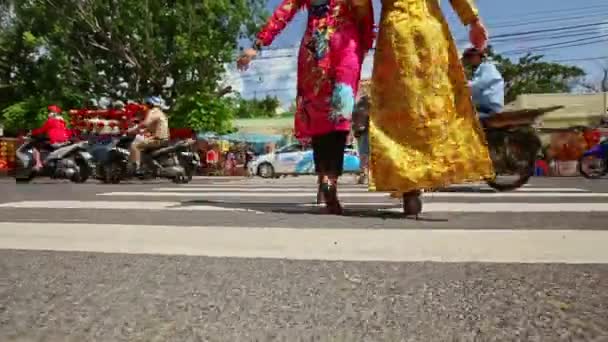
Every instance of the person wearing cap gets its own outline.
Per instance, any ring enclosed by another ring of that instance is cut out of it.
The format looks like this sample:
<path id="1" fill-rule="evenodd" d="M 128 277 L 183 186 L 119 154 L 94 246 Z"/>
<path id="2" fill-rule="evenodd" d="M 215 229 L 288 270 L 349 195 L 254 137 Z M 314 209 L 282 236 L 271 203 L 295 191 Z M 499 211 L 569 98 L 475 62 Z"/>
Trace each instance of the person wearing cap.
<path id="1" fill-rule="evenodd" d="M 148 97 L 145 101 L 144 120 L 137 126 L 130 130 L 132 131 L 142 129 L 151 134 L 139 141 L 135 141 L 131 146 L 131 157 L 136 169 L 136 174 L 141 174 L 141 152 L 146 149 L 153 149 L 166 143 L 169 139 L 169 134 L 168 119 L 166 115 L 161 109 L 163 102 L 160 97 L 152 96 L 154 97 Z"/>
<path id="2" fill-rule="evenodd" d="M 478 114 L 481 119 L 485 119 L 502 112 L 504 108 L 504 80 L 501 74 L 498 70 L 495 64 L 486 59 L 485 51 L 474 47 L 470 47 L 464 51 L 462 59 L 464 64 L 472 67 L 473 71 L 472 79 L 469 83 L 469 87 L 471 88 L 473 101 L 476 107 Z"/>
<path id="3" fill-rule="evenodd" d="M 46 137 L 51 145 L 63 143 L 69 140 L 71 136 L 71 132 L 67 127 L 65 121 L 61 115 L 62 111 L 61 108 L 55 105 L 47 106 L 48 113 L 48 117 L 42 127 L 32 130 L 32 136 L 46 136 Z M 34 148 L 34 156 L 36 163 L 35 169 L 39 169 L 43 166 L 38 149 Z"/>

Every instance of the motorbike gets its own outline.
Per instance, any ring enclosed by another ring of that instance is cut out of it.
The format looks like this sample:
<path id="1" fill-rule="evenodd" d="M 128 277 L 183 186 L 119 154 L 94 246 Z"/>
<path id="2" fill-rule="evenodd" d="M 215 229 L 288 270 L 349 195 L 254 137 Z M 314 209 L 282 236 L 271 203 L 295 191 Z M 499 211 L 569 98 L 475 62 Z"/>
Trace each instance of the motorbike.
<path id="1" fill-rule="evenodd" d="M 198 158 L 191 150 L 192 141 L 180 141 L 173 144 L 167 144 L 158 148 L 143 151 L 141 160 L 142 174 L 139 178 L 143 180 L 147 179 L 151 179 L 159 177 L 171 179 L 175 183 L 186 183 L 190 181 L 198 165 Z M 136 177 L 134 168 L 130 160 L 130 152 L 129 148 L 133 142 L 135 138 L 134 136 L 124 136 L 115 140 L 110 147 L 106 157 L 101 166 L 100 178 L 105 183 L 117 184 L 124 180 Z"/>
<path id="2" fill-rule="evenodd" d="M 68 179 L 75 183 L 85 183 L 95 172 L 95 166 L 92 155 L 87 151 L 88 147 L 88 142 L 82 142 L 70 141 L 60 144 L 49 145 L 44 138 L 28 136 L 20 147 L 16 150 L 16 163 L 15 178 L 18 183 L 26 183 L 31 181 L 37 176 L 47 176 L 53 179 Z M 34 150 L 35 146 L 41 146 L 40 150 L 43 166 L 42 170 L 36 171 L 34 167 L 36 163 L 34 157 Z"/>
<path id="3" fill-rule="evenodd" d="M 579 171 L 586 179 L 597 179 L 602 177 L 608 173 L 608 139 L 604 138 L 600 143 L 590 149 L 583 154 L 578 163 Z"/>
<path id="4" fill-rule="evenodd" d="M 189 183 L 193 178 L 197 171 L 201 166 L 201 160 L 199 155 L 193 147 L 195 143 L 195 141 L 191 139 L 184 141 L 177 151 L 179 163 L 184 168 L 185 172 L 185 177 L 182 179 L 182 183 Z"/>
<path id="5" fill-rule="evenodd" d="M 544 108 L 503 112 L 482 121 L 496 175 L 493 179 L 487 180 L 487 184 L 494 189 L 500 191 L 509 191 L 514 190 L 526 184 L 534 173 L 536 161 L 541 151 L 542 145 L 536 130 L 533 125 L 537 118 L 549 112 L 563 108 L 563 105 Z M 502 180 L 501 176 L 514 176 L 513 179 Z"/>

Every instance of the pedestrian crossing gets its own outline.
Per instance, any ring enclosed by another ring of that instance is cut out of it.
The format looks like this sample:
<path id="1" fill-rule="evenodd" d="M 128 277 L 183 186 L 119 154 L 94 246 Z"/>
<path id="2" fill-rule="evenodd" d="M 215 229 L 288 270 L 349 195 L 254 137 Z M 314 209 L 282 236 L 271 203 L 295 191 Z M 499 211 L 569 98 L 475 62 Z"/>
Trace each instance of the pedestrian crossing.
<path id="1" fill-rule="evenodd" d="M 175 254 L 251 258 L 276 258 L 300 260 L 386 261 L 401 262 L 435 261 L 440 262 L 608 263 L 608 228 L 605 224 L 608 213 L 608 193 L 591 191 L 582 187 L 560 187 L 529 185 L 512 192 L 498 193 L 483 184 L 461 185 L 423 194 L 424 210 L 421 220 L 408 220 L 401 216 L 401 203 L 386 193 L 369 193 L 364 185 L 344 184 L 340 186 L 340 197 L 346 210 L 346 217 L 318 216 L 322 211 L 316 203 L 316 188 L 312 177 L 296 179 L 261 180 L 247 179 L 220 182 L 198 181 L 186 185 L 157 184 L 146 187 L 125 185 L 114 187 L 95 186 L 93 192 L 81 198 L 59 198 L 52 200 L 29 198 L 0 203 L 0 214 L 13 218 L 0 220 L 0 249 L 21 249 L 120 253 Z"/>

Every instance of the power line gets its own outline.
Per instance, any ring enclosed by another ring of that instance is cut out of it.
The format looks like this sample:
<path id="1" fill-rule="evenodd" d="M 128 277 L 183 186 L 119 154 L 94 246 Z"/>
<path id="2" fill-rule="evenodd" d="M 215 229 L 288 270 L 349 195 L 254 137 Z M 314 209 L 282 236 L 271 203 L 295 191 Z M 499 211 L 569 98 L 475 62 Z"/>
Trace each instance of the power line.
<path id="1" fill-rule="evenodd" d="M 503 34 L 495 35 L 490 38 L 494 39 L 497 38 L 510 37 L 514 37 L 530 35 L 539 33 L 556 32 L 573 29 L 580 28 L 597 26 L 602 25 L 608 25 L 608 20 L 603 22 L 599 22 L 588 24 L 575 25 L 556 28 L 542 29 L 539 30 L 523 31 L 512 33 Z"/>
<path id="2" fill-rule="evenodd" d="M 564 59 L 552 60 L 552 62 L 560 63 L 565 62 L 585 61 L 604 60 L 608 60 L 608 55 L 605 56 L 593 57 L 576 58 L 568 59 Z"/>
<path id="3" fill-rule="evenodd" d="M 526 49 L 521 49 L 508 51 L 504 52 L 500 52 L 500 54 L 505 55 L 510 55 L 526 53 L 537 52 L 546 50 L 550 50 L 558 48 L 574 47 L 591 45 L 599 43 L 608 42 L 608 39 L 602 39 L 598 40 L 584 43 L 578 43 L 567 45 L 569 44 L 550 47 L 544 47 L 539 49 L 538 47 L 534 47 Z"/>
<path id="4" fill-rule="evenodd" d="M 528 12 L 517 14 L 512 15 L 522 18 L 533 16 L 541 14 L 544 15 L 550 14 L 568 12 L 570 15 L 574 12 L 578 12 L 582 11 L 602 9 L 608 9 L 608 5 L 592 5 L 594 6 L 581 7 L 577 7 L 557 9 L 549 10 L 544 10 Z"/>
<path id="5" fill-rule="evenodd" d="M 579 42 L 591 40 L 599 38 L 608 37 L 608 34 L 604 34 L 602 35 L 598 35 L 591 37 L 573 40 L 560 42 L 556 43 L 542 45 L 531 48 L 529 49 L 535 49 L 533 50 L 541 49 L 541 50 L 546 48 L 553 47 L 558 47 L 564 44 L 577 43 Z"/>
<path id="6" fill-rule="evenodd" d="M 587 29 L 582 30 L 575 30 L 568 32 L 565 34 L 556 35 L 556 34 L 534 36 L 525 38 L 525 42 L 538 41 L 553 40 L 574 37 L 582 37 L 597 34 L 597 32 L 591 31 Z M 500 44 L 512 42 L 521 42 L 523 39 L 515 37 L 516 38 L 501 38 L 491 39 L 492 46 L 498 43 Z"/>
<path id="7" fill-rule="evenodd" d="M 528 20 L 524 21 L 513 21 L 508 24 L 501 24 L 499 25 L 488 23 L 487 26 L 493 29 L 507 28 L 512 27 L 527 26 L 548 23 L 560 22 L 576 20 L 583 19 L 588 19 L 591 17 L 603 17 L 605 18 L 608 14 L 608 12 L 601 12 L 599 13 L 589 13 L 582 15 L 566 17 L 556 17 L 537 20 L 533 19 Z"/>

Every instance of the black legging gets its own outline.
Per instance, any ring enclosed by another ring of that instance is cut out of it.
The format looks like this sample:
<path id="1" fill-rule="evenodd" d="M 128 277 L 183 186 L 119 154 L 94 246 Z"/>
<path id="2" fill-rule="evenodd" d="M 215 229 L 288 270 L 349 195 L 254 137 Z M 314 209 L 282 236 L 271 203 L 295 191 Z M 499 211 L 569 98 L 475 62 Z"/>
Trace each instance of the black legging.
<path id="1" fill-rule="evenodd" d="M 312 137 L 313 156 L 315 165 L 315 170 L 317 174 L 321 173 L 326 175 L 339 176 L 343 173 L 344 152 L 347 138 L 349 132 L 345 131 L 334 131 L 326 134 Z"/>

